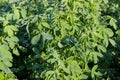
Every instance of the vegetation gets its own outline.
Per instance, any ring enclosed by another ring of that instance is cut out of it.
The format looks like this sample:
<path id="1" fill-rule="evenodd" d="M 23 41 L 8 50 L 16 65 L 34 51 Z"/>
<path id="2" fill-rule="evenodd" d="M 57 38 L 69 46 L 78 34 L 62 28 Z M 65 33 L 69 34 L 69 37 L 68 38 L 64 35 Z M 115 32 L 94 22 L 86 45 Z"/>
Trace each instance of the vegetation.
<path id="1" fill-rule="evenodd" d="M 0 0 L 0 80 L 14 80 L 16 79 L 21 80 L 25 79 L 30 80 L 120 80 L 120 40 L 120 0 Z"/>

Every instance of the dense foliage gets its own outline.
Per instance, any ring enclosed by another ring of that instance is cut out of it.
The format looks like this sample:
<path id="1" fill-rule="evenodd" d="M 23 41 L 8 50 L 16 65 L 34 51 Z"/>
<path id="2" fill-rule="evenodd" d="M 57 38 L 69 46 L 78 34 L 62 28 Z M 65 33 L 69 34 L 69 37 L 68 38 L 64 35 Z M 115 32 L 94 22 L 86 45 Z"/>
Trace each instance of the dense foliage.
<path id="1" fill-rule="evenodd" d="M 0 0 L 0 72 L 0 80 L 28 79 L 29 80 L 120 80 L 120 40 L 120 0 Z"/>

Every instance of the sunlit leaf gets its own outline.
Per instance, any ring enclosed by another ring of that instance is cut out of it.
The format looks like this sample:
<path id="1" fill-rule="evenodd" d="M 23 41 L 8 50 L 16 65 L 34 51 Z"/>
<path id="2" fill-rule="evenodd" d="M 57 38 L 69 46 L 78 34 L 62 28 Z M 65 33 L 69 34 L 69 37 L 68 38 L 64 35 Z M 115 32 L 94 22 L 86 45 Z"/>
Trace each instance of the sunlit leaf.
<path id="1" fill-rule="evenodd" d="M 35 45 L 39 42 L 40 38 L 40 34 L 36 35 L 32 38 L 31 42 L 33 46 L 34 45 Z"/>
<path id="2" fill-rule="evenodd" d="M 102 52 L 106 52 L 106 48 L 104 46 L 98 45 L 97 47 L 98 49 L 104 51 Z"/>
<path id="3" fill-rule="evenodd" d="M 4 73 L 0 72 L 0 76 L 1 80 L 5 80 Z"/>
<path id="4" fill-rule="evenodd" d="M 18 49 L 16 48 L 14 48 L 13 51 L 14 54 L 18 56 L 20 55 Z"/>
<path id="5" fill-rule="evenodd" d="M 108 2 L 108 0 L 103 0 L 106 5 Z"/>
<path id="6" fill-rule="evenodd" d="M 113 47 L 114 46 L 115 48 L 116 43 L 113 39 L 109 39 L 109 40 Z"/>
<path id="7" fill-rule="evenodd" d="M 50 28 L 49 24 L 46 22 L 42 22 L 42 25 L 47 28 Z"/>
<path id="8" fill-rule="evenodd" d="M 87 79 L 89 77 L 87 75 L 83 74 L 82 75 L 81 74 L 79 78 L 80 80 L 83 79 Z"/>
<path id="9" fill-rule="evenodd" d="M 59 41 L 58 43 L 58 47 L 62 48 L 63 46 Z"/>
<path id="10" fill-rule="evenodd" d="M 14 14 L 13 19 L 19 19 L 20 17 L 20 15 L 19 10 L 15 9 L 17 10 L 14 10 Z"/>
<path id="11" fill-rule="evenodd" d="M 7 14 L 6 17 L 7 20 L 12 20 L 13 14 Z"/>
<path id="12" fill-rule="evenodd" d="M 103 39 L 102 34 L 94 32 L 92 33 L 97 37 L 101 39 Z"/>
<path id="13" fill-rule="evenodd" d="M 105 31 L 109 36 L 110 37 L 111 37 L 115 34 L 113 32 L 110 28 L 106 28 Z"/>
<path id="14" fill-rule="evenodd" d="M 53 39 L 53 36 L 51 34 L 47 33 L 43 33 L 42 35 L 43 35 L 45 39 L 49 40 Z"/>
<path id="15" fill-rule="evenodd" d="M 113 26 L 114 29 L 116 30 L 117 29 L 116 20 L 112 18 L 110 21 L 110 25 Z"/>
<path id="16" fill-rule="evenodd" d="M 1 18 L 0 16 L 0 21 L 2 21 L 6 19 L 2 17 Z"/>
<path id="17" fill-rule="evenodd" d="M 26 18 L 27 13 L 25 9 L 21 9 L 21 14 L 23 18 Z"/>
<path id="18" fill-rule="evenodd" d="M 96 69 L 98 68 L 98 65 L 94 65 L 94 67 L 92 68 L 92 72 L 91 75 L 93 79 L 95 76 Z"/>

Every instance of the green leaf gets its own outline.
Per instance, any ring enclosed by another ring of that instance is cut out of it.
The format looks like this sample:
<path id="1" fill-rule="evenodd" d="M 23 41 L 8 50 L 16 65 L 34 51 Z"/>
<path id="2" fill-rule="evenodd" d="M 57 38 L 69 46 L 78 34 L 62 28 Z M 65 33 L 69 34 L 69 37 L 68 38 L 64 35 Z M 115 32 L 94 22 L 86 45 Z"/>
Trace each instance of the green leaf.
<path id="1" fill-rule="evenodd" d="M 119 28 L 116 32 L 116 35 L 117 33 L 120 37 L 120 30 Z"/>
<path id="2" fill-rule="evenodd" d="M 43 35 L 45 39 L 49 40 L 53 39 L 53 36 L 51 34 L 47 33 L 42 33 L 42 35 Z"/>
<path id="3" fill-rule="evenodd" d="M 92 33 L 97 37 L 101 39 L 103 39 L 103 38 L 102 34 L 95 32 Z"/>
<path id="4" fill-rule="evenodd" d="M 109 39 L 109 40 L 113 47 L 114 46 L 115 48 L 116 43 L 113 39 Z"/>
<path id="5" fill-rule="evenodd" d="M 21 9 L 21 14 L 23 18 L 26 18 L 27 13 L 25 9 Z"/>
<path id="6" fill-rule="evenodd" d="M 96 56 L 103 57 L 103 54 L 101 53 L 97 53 L 99 52 L 95 53 L 98 55 Z"/>
<path id="7" fill-rule="evenodd" d="M 93 69 L 92 67 L 92 72 L 96 72 L 95 71 L 98 67 L 98 65 L 94 65 Z"/>
<path id="8" fill-rule="evenodd" d="M 6 68 L 5 64 L 3 64 L 5 63 L 0 61 L 0 70 L 3 70 L 3 72 Z"/>
<path id="9" fill-rule="evenodd" d="M 19 10 L 15 9 L 17 10 L 14 10 L 14 14 L 13 19 L 19 19 L 20 17 L 20 15 Z"/>
<path id="10" fill-rule="evenodd" d="M 13 14 L 7 14 L 6 16 L 6 20 L 12 20 Z"/>
<path id="11" fill-rule="evenodd" d="M 57 51 L 54 51 L 53 53 L 53 57 L 57 59 L 61 58 L 60 57 L 60 56 Z"/>
<path id="12" fill-rule="evenodd" d="M 11 67 L 12 67 L 12 63 L 10 61 L 6 60 L 3 61 L 6 66 Z"/>
<path id="13" fill-rule="evenodd" d="M 44 47 L 44 38 L 42 34 L 41 36 L 39 45 L 39 49 L 42 50 Z"/>
<path id="14" fill-rule="evenodd" d="M 40 51 L 37 47 L 33 47 L 32 49 L 35 54 L 40 54 Z"/>
<path id="15" fill-rule="evenodd" d="M 9 45 L 12 50 L 15 46 L 15 43 L 11 41 L 10 43 L 9 41 Z"/>
<path id="16" fill-rule="evenodd" d="M 98 65 L 94 65 L 93 69 L 92 67 L 92 73 L 91 71 L 92 80 L 95 76 L 95 74 L 97 67 L 98 69 Z"/>
<path id="17" fill-rule="evenodd" d="M 36 23 L 38 20 L 38 16 L 34 16 L 31 21 L 31 23 Z"/>
<path id="18" fill-rule="evenodd" d="M 11 29 L 14 31 L 19 31 L 17 26 L 12 25 L 9 26 L 10 28 Z"/>
<path id="19" fill-rule="evenodd" d="M 33 45 L 35 45 L 39 42 L 40 38 L 41 35 L 39 34 L 37 35 L 36 35 L 32 38 L 31 43 Z"/>
<path id="20" fill-rule="evenodd" d="M 9 66 L 7 66 L 2 62 L 0 60 L 0 70 L 5 71 L 5 73 L 11 73 L 11 70 L 7 67 Z"/>
<path id="21" fill-rule="evenodd" d="M 111 17 L 110 23 L 111 27 L 112 25 L 115 30 L 117 29 L 116 20 L 112 18 Z"/>
<path id="22" fill-rule="evenodd" d="M 12 55 L 10 51 L 9 52 L 9 48 L 8 45 L 0 45 L 0 54 L 1 58 L 0 59 L 4 61 L 5 60 L 12 61 Z"/>
<path id="23" fill-rule="evenodd" d="M 103 54 L 98 52 L 94 52 L 96 51 L 92 52 L 91 53 L 92 56 L 93 54 L 94 62 L 95 63 L 99 62 L 98 61 L 98 57 L 103 57 Z"/>
<path id="24" fill-rule="evenodd" d="M 38 28 L 41 32 L 43 28 L 41 24 L 39 24 L 38 27 Z"/>
<path id="25" fill-rule="evenodd" d="M 0 16 L 0 21 L 2 21 L 6 19 L 2 17 L 1 18 Z"/>
<path id="26" fill-rule="evenodd" d="M 42 22 L 42 25 L 47 28 L 50 28 L 49 24 L 46 22 Z"/>
<path id="27" fill-rule="evenodd" d="M 21 51 L 26 53 L 27 52 L 27 48 L 26 48 L 22 46 L 18 46 L 18 47 Z"/>
<path id="28" fill-rule="evenodd" d="M 94 63 L 97 63 L 98 61 L 97 54 L 94 53 L 94 57 L 93 55 L 94 59 Z"/>
<path id="29" fill-rule="evenodd" d="M 3 22 L 3 26 L 5 26 L 9 24 L 9 21 L 8 20 L 4 20 Z"/>
<path id="30" fill-rule="evenodd" d="M 6 33 L 10 36 L 13 36 L 14 35 L 14 31 L 18 31 L 18 28 L 17 27 L 12 25 L 7 25 L 9 26 L 5 26 L 4 31 Z"/>
<path id="31" fill-rule="evenodd" d="M 78 1 L 75 1 L 75 5 L 81 7 L 79 8 L 83 8 L 83 4 Z"/>
<path id="32" fill-rule="evenodd" d="M 18 41 L 19 43 L 19 39 L 15 36 L 13 36 L 9 39 L 12 41 L 17 43 Z"/>
<path id="33" fill-rule="evenodd" d="M 0 72 L 0 78 L 1 80 L 5 80 L 4 73 Z"/>
<path id="34" fill-rule="evenodd" d="M 108 38 L 107 34 L 104 33 L 104 37 L 103 44 L 106 46 L 104 47 L 108 47 L 109 42 L 108 44 Z"/>
<path id="35" fill-rule="evenodd" d="M 54 74 L 54 71 L 47 71 L 45 75 L 48 77 L 50 74 Z"/>
<path id="36" fill-rule="evenodd" d="M 103 0 L 106 5 L 108 2 L 108 0 Z"/>
<path id="37" fill-rule="evenodd" d="M 107 29 L 103 29 L 105 30 L 103 31 L 107 33 L 109 37 L 112 37 L 114 34 L 112 30 L 109 28 L 105 28 Z"/>
<path id="38" fill-rule="evenodd" d="M 79 78 L 80 80 L 85 79 L 89 78 L 88 77 L 87 75 L 83 74 L 79 76 Z"/>
<path id="39" fill-rule="evenodd" d="M 97 43 L 92 42 L 92 45 L 90 46 L 95 47 L 97 46 Z"/>
<path id="40" fill-rule="evenodd" d="M 101 51 L 106 52 L 106 48 L 103 46 L 99 45 L 97 46 L 98 50 L 103 50 Z"/>
<path id="41" fill-rule="evenodd" d="M 99 72 L 95 72 L 95 75 L 100 76 L 104 75 L 102 73 L 98 71 Z"/>
<path id="42" fill-rule="evenodd" d="M 66 32 L 65 27 L 62 26 L 61 31 L 62 39 L 66 34 Z"/>
<path id="43" fill-rule="evenodd" d="M 7 26 L 4 28 L 4 32 L 7 33 L 8 33 L 9 36 L 13 36 L 13 31 L 9 28 L 12 26 Z"/>
<path id="44" fill-rule="evenodd" d="M 13 36 L 14 34 L 12 30 L 10 29 L 8 29 L 8 34 L 9 36 Z"/>
<path id="45" fill-rule="evenodd" d="M 63 48 L 63 45 L 59 42 L 58 41 L 58 46 L 59 48 Z"/>
<path id="46" fill-rule="evenodd" d="M 65 29 L 70 30 L 72 29 L 72 25 L 71 27 L 67 22 L 68 21 L 63 20 L 60 20 L 61 24 Z"/>
<path id="47" fill-rule="evenodd" d="M 52 63 L 56 62 L 56 59 L 52 58 L 54 59 L 48 59 L 47 61 L 48 63 Z"/>
<path id="48" fill-rule="evenodd" d="M 16 48 L 13 49 L 13 54 L 17 55 L 18 57 L 20 55 L 18 49 Z"/>
<path id="49" fill-rule="evenodd" d="M 9 3 L 14 3 L 19 1 L 21 0 L 9 0 Z"/>
<path id="50" fill-rule="evenodd" d="M 9 50 L 10 49 L 9 46 L 4 44 L 5 45 L 0 45 L 0 46 L 6 50 Z"/>
<path id="51" fill-rule="evenodd" d="M 53 10 L 53 7 L 48 7 L 46 10 L 46 12 L 49 11 Z"/>

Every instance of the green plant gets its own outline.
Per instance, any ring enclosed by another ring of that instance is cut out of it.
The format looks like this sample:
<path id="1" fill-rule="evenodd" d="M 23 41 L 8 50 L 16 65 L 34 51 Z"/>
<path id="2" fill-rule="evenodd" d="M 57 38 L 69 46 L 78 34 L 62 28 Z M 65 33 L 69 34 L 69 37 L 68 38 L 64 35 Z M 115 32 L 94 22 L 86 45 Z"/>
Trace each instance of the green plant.
<path id="1" fill-rule="evenodd" d="M 11 74 L 6 74 L 2 72 L 0 72 L 0 80 L 15 80 L 16 79 L 15 75 Z"/>
<path id="2" fill-rule="evenodd" d="M 112 79 L 116 79 L 114 80 L 120 79 L 119 76 L 120 57 L 119 50 L 119 37 L 120 39 L 119 21 L 120 17 L 119 12 L 119 5 L 115 0 L 111 1 L 105 0 L 23 0 L 7 0 L 3 1 L 0 1 L 0 15 L 0 66 L 0 70 L 7 74 L 11 73 L 12 74 L 16 75 L 18 79 L 28 79 L 32 80 L 32 79 L 58 80 L 56 79 L 63 80 L 91 80 Z M 112 4 L 115 7 L 111 7 Z M 2 78 L 4 78 L 2 74 Z"/>

